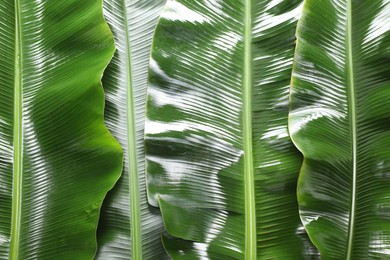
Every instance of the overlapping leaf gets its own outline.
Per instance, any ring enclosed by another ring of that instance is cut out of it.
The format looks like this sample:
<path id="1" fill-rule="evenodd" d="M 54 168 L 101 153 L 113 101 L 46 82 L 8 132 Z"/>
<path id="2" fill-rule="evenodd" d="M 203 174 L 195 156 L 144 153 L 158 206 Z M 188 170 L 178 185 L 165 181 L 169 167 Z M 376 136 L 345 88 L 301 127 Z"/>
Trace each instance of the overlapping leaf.
<path id="1" fill-rule="evenodd" d="M 107 191 L 112 188 L 120 173 L 122 155 L 119 145 L 108 132 L 103 123 L 103 110 L 104 100 L 100 82 L 103 71 L 114 50 L 113 40 L 107 25 L 102 17 L 101 1 L 95 0 L 40 1 L 0 0 L 0 224 L 0 259 L 24 260 L 33 259 L 92 259 L 96 250 L 96 230 L 101 203 Z"/>
<path id="2" fill-rule="evenodd" d="M 164 237 L 164 245 L 173 259 L 308 259 L 316 257 L 316 253 L 308 242 L 299 219 L 295 193 L 297 178 L 302 159 L 290 141 L 287 130 L 288 96 L 294 46 L 295 27 L 301 8 L 301 1 L 205 1 L 171 0 L 167 4 L 156 31 L 152 52 L 149 93 L 147 108 L 146 139 L 148 186 L 151 204 L 160 206 L 166 228 L 169 234 Z"/>
<path id="3" fill-rule="evenodd" d="M 104 6 L 105 16 L 115 36 L 117 51 L 106 71 L 103 80 L 103 84 L 106 94 L 106 111 L 105 116 L 108 127 L 122 145 L 125 154 L 124 167 L 122 176 L 115 188 L 109 194 L 104 204 L 98 235 L 99 251 L 96 259 L 162 259 L 168 258 L 161 243 L 161 234 L 164 230 L 159 210 L 149 205 L 147 201 L 144 162 L 144 120 L 146 96 L 148 65 L 153 32 L 160 12 L 165 0 L 104 0 Z"/>
<path id="4" fill-rule="evenodd" d="M 290 120 L 290 132 L 295 143 L 305 156 L 298 188 L 299 203 L 302 219 L 313 242 L 319 249 L 323 259 L 388 259 L 390 255 L 390 210 L 389 206 L 390 190 L 390 120 L 390 2 L 386 0 L 360 1 L 356 0 L 307 0 L 304 9 L 298 30 L 298 43 L 293 74 L 292 109 Z"/>

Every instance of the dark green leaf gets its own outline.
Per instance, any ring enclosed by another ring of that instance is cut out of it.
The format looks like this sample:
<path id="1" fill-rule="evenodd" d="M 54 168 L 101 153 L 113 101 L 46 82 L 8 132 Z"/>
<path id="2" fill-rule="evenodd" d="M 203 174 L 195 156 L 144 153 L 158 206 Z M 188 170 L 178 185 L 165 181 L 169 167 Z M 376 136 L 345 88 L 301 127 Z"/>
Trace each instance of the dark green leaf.
<path id="1" fill-rule="evenodd" d="M 8 0 L 0 0 L 0 7 L 0 259 L 22 260 L 33 259 L 92 259 L 96 250 L 96 230 L 101 204 L 108 190 L 112 188 L 120 173 L 122 154 L 119 145 L 109 133 L 103 123 L 103 111 L 104 99 L 100 81 L 103 71 L 114 51 L 113 39 L 102 15 L 101 1 L 95 0 L 40 1 Z"/>

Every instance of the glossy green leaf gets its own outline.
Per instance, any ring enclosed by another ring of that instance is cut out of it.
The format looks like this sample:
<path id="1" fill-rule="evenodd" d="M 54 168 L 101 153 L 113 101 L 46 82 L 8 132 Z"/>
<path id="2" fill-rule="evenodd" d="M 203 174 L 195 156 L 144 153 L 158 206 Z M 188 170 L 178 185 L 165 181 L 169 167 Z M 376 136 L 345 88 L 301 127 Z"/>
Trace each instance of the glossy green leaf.
<path id="1" fill-rule="evenodd" d="M 316 257 L 316 251 L 312 248 L 300 223 L 296 198 L 296 185 L 299 169 L 302 162 L 300 153 L 294 148 L 288 136 L 287 125 L 289 87 L 294 47 L 295 28 L 301 8 L 301 1 L 284 0 L 280 1 L 215 1 L 169 0 L 156 29 L 152 54 L 146 128 L 146 153 L 150 203 L 161 208 L 165 226 L 169 235 L 164 236 L 164 245 L 173 259 L 310 259 Z"/>
<path id="2" fill-rule="evenodd" d="M 120 146 L 109 133 L 103 122 L 103 111 L 104 99 L 100 81 L 103 71 L 114 51 L 113 40 L 108 27 L 103 18 L 101 1 L 95 0 L 40 1 L 16 0 L 0 0 L 0 259 L 22 260 L 37 259 L 92 259 L 96 251 L 96 231 L 101 203 L 108 190 L 112 188 L 120 173 L 122 154 Z"/>
<path id="3" fill-rule="evenodd" d="M 292 110 L 290 117 L 290 132 L 295 143 L 302 152 L 305 158 L 299 181 L 298 192 L 301 217 L 312 240 L 319 250 L 323 259 L 345 259 L 349 260 L 368 259 L 390 259 L 390 149 L 390 66 L 390 1 L 386 0 L 361 1 L 357 0 L 307 0 L 298 29 L 298 42 L 293 73 Z"/>
<path id="4" fill-rule="evenodd" d="M 160 260 L 168 258 L 161 242 L 161 234 L 163 230 L 163 225 L 159 209 L 150 206 L 147 201 L 145 175 L 144 132 L 144 121 L 148 66 L 153 33 L 159 15 L 165 0 L 104 0 L 104 7 L 105 16 L 114 34 L 117 50 L 103 77 L 103 85 L 106 95 L 106 106 L 105 117 L 107 126 L 121 144 L 124 150 L 125 156 L 123 173 L 121 178 L 115 187 L 109 194 L 104 204 L 98 232 L 98 238 L 99 250 L 96 259 L 143 259 Z"/>

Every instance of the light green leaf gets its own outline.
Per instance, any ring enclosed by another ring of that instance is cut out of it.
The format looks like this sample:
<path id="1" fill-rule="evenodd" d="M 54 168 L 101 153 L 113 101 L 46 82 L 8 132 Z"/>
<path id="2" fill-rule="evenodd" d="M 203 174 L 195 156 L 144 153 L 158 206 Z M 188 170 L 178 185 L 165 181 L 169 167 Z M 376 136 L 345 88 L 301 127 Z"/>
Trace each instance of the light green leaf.
<path id="1" fill-rule="evenodd" d="M 95 0 L 40 1 L 8 0 L 0 0 L 0 7 L 0 259 L 22 260 L 35 259 L 92 259 L 96 250 L 96 230 L 101 204 L 105 195 L 119 177 L 121 166 L 122 153 L 119 145 L 109 133 L 103 123 L 103 111 L 104 99 L 100 81 L 103 71 L 114 51 L 113 39 L 103 18 L 101 1 Z"/>
<path id="2" fill-rule="evenodd" d="M 298 30 L 298 42 L 293 73 L 292 108 L 290 119 L 290 132 L 295 143 L 304 155 L 305 159 L 299 180 L 298 193 L 301 217 L 313 242 L 318 248 L 323 259 L 344 259 L 348 260 L 369 259 L 390 259 L 390 209 L 389 205 L 390 191 L 390 120 L 390 2 L 386 0 L 361 1 L 355 0 L 307 0 L 304 9 Z"/>
<path id="3" fill-rule="evenodd" d="M 296 199 L 296 184 L 302 157 L 291 143 L 287 130 L 288 96 L 294 46 L 295 27 L 301 8 L 301 1 L 214 1 L 170 0 L 167 4 L 156 31 L 150 67 L 150 84 L 147 108 L 146 139 L 148 186 L 151 204 L 160 206 L 168 235 L 164 236 L 164 245 L 173 259 L 310 259 L 316 257 L 316 253 L 311 246 L 300 223 Z"/>
<path id="4" fill-rule="evenodd" d="M 99 251 L 96 259 L 143 259 L 160 260 L 168 258 L 161 242 L 161 235 L 164 229 L 159 209 L 153 207 L 148 204 L 146 192 L 144 141 L 144 121 L 148 66 L 153 33 L 156 23 L 165 0 L 104 0 L 104 7 L 105 16 L 114 34 L 117 50 L 103 77 L 103 84 L 106 95 L 106 110 L 105 115 L 107 126 L 121 144 L 125 154 L 124 167 L 122 175 L 114 190 L 110 192 L 104 204 L 98 234 Z"/>

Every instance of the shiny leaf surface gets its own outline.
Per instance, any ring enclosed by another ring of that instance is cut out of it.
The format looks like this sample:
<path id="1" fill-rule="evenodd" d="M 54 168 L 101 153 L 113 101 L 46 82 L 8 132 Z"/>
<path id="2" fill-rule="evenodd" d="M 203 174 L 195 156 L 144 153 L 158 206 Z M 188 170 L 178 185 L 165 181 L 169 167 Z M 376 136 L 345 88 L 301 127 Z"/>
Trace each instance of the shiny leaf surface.
<path id="1" fill-rule="evenodd" d="M 390 66 L 390 0 L 361 1 L 357 0 L 307 0 L 304 7 L 303 14 L 298 30 L 298 42 L 293 73 L 292 110 L 290 117 L 290 132 L 295 143 L 302 152 L 305 158 L 299 181 L 298 192 L 301 217 L 313 242 L 318 248 L 323 259 L 390 259 L 390 209 L 389 205 L 390 191 L 390 149 Z"/>
<path id="2" fill-rule="evenodd" d="M 156 31 L 152 52 L 146 128 L 146 146 L 148 181 L 148 189 L 151 203 L 161 208 L 165 226 L 169 234 L 163 237 L 164 245 L 173 259 L 307 259 L 316 258 L 316 253 L 311 246 L 300 223 L 295 193 L 298 174 L 302 159 L 288 137 L 287 124 L 289 87 L 293 56 L 295 27 L 301 8 L 301 1 L 210 1 L 170 0 L 167 4 Z"/>
<path id="3" fill-rule="evenodd" d="M 148 66 L 153 33 L 159 15 L 165 0 L 104 0 L 104 13 L 114 35 L 117 49 L 113 59 L 105 72 L 103 79 L 103 85 L 106 95 L 106 106 L 105 117 L 108 128 L 120 142 L 124 150 L 125 155 L 123 172 L 121 178 L 113 190 L 109 193 L 104 205 L 98 232 L 98 239 L 99 249 L 96 259 L 143 259 L 160 260 L 168 258 L 161 242 L 161 235 L 163 227 L 160 211 L 148 204 L 146 192 L 144 141 L 144 121 Z"/>
<path id="4" fill-rule="evenodd" d="M 92 259 L 96 250 L 96 231 L 101 203 L 108 190 L 112 188 L 120 173 L 122 154 L 120 146 L 109 133 L 103 122 L 103 111 L 104 99 L 100 81 L 103 71 L 114 51 L 113 40 L 108 27 L 103 18 L 101 1 L 95 0 L 40 1 L 12 0 L 0 0 L 0 7 L 0 259 L 24 260 L 33 259 Z"/>

